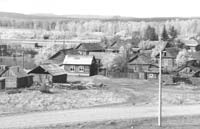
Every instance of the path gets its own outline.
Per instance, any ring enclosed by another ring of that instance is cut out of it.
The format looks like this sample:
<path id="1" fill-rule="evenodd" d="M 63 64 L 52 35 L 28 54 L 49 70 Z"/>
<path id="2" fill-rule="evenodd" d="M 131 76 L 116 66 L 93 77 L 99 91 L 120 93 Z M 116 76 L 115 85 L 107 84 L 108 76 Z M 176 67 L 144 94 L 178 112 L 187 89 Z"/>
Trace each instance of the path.
<path id="1" fill-rule="evenodd" d="M 157 115 L 157 107 L 138 107 L 133 106 L 129 107 L 115 107 L 95 108 L 83 109 L 71 110 L 57 111 L 43 112 L 33 113 L 23 114 L 8 116 L 4 116 L 0 117 L 0 129 L 11 128 L 31 127 L 44 126 L 57 124 L 64 123 L 74 123 L 79 122 L 100 121 L 106 120 L 123 119 L 139 118 L 146 117 L 156 117 Z M 189 105 L 187 106 L 172 106 L 164 107 L 163 110 L 163 115 L 166 116 L 188 115 L 200 115 L 200 105 Z"/>

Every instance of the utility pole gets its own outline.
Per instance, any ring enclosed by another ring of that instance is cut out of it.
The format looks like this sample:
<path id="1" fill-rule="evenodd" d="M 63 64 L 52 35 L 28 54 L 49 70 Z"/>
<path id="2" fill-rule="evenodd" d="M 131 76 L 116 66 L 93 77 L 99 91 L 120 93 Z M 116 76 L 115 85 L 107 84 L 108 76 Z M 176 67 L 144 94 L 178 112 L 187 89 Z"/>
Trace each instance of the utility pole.
<path id="1" fill-rule="evenodd" d="M 23 58 L 23 70 L 25 65 L 24 62 L 24 48 L 23 46 L 22 52 L 23 56 L 22 54 Z"/>
<path id="2" fill-rule="evenodd" d="M 162 126 L 162 51 L 160 51 L 159 58 L 159 95 L 158 93 L 159 97 L 158 95 L 159 100 L 159 104 L 158 107 L 159 111 L 158 116 L 158 126 L 162 127 L 160 126 Z"/>

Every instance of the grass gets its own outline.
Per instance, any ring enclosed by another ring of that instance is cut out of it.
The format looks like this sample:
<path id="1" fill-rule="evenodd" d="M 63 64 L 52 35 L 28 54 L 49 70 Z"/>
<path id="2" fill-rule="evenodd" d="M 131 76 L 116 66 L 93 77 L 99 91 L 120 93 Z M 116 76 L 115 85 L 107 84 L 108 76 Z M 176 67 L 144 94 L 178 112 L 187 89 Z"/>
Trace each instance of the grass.
<path id="1" fill-rule="evenodd" d="M 191 116 L 183 117 L 185 116 L 180 117 L 171 117 L 163 118 L 162 124 L 162 128 L 157 125 L 157 119 L 155 118 L 141 119 L 123 120 L 104 121 L 102 122 L 89 122 L 73 124 L 63 124 L 55 125 L 44 127 L 28 128 L 31 129 L 199 129 L 200 125 L 200 116 Z"/>

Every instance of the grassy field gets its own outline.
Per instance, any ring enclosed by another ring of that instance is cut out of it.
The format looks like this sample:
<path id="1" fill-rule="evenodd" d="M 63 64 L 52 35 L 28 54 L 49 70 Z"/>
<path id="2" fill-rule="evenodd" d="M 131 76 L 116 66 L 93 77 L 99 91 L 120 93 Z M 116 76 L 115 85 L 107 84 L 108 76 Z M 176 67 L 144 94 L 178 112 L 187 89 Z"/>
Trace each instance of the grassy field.
<path id="1" fill-rule="evenodd" d="M 68 77 L 68 81 L 74 82 L 77 81 L 87 83 L 87 82 L 98 83 L 102 83 L 106 86 L 102 88 L 78 90 L 78 89 L 73 90 L 61 89 L 57 88 L 51 89 L 53 94 L 48 94 L 42 93 L 37 90 L 33 90 L 21 89 L 22 93 L 13 94 L 9 94 L 2 92 L 0 95 L 0 114 L 20 113 L 37 111 L 63 110 L 70 109 L 91 107 L 102 106 L 122 106 L 120 105 L 127 106 L 133 105 L 140 106 L 152 106 L 157 105 L 158 99 L 158 83 L 155 81 L 140 80 L 126 79 L 114 79 L 101 76 L 97 75 L 92 77 Z M 177 105 L 198 104 L 200 103 L 199 86 L 179 85 L 177 86 L 163 86 L 163 105 Z"/>
<path id="2" fill-rule="evenodd" d="M 163 120 L 162 127 L 159 127 L 157 124 L 157 119 L 155 118 L 142 119 L 124 120 L 111 121 L 97 122 L 92 122 L 86 123 L 88 122 L 83 123 L 73 124 L 63 124 L 52 126 L 44 127 L 30 128 L 33 129 L 199 129 L 200 125 L 200 116 L 190 116 L 184 117 L 172 117 L 164 118 Z"/>

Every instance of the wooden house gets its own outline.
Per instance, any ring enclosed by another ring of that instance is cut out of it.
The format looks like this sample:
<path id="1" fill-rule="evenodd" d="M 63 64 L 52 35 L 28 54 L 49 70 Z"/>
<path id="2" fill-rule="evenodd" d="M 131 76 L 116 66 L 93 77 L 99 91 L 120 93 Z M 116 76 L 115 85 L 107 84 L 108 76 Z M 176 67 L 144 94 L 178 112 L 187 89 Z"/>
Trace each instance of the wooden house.
<path id="1" fill-rule="evenodd" d="M 6 66 L 2 66 L 0 72 L 1 70 L 0 75 L 0 76 L 5 78 L 5 88 L 21 88 L 30 87 L 33 83 L 33 76 L 31 75 L 29 75 L 23 70 L 24 69 L 18 66 L 12 66 L 10 67 Z"/>
<path id="2" fill-rule="evenodd" d="M 128 65 L 128 69 L 130 69 L 135 72 L 142 72 L 147 71 L 151 68 L 153 67 L 157 67 L 157 66 L 153 60 L 152 62 L 150 55 L 144 54 L 140 54 L 138 55 L 137 55 L 133 58 L 130 60 L 129 61 Z"/>
<path id="3" fill-rule="evenodd" d="M 170 71 L 175 67 L 177 67 L 176 62 L 176 58 L 180 50 L 179 48 L 173 47 L 169 47 L 165 48 L 165 46 L 162 50 L 162 66 L 164 71 Z M 156 53 L 155 58 L 157 60 L 155 60 L 158 65 L 159 61 L 159 53 Z"/>
<path id="4" fill-rule="evenodd" d="M 44 62 L 47 63 L 58 64 L 62 64 L 66 55 L 80 55 L 79 51 L 75 49 L 71 48 L 69 49 L 64 49 L 60 50 L 54 54 L 46 61 Z"/>
<path id="5" fill-rule="evenodd" d="M 106 52 L 119 53 L 120 53 L 120 51 L 125 49 L 125 46 L 131 45 L 131 42 L 129 41 L 127 41 L 119 39 L 117 40 L 115 40 L 111 42 L 107 47 L 106 45 Z"/>
<path id="6" fill-rule="evenodd" d="M 46 81 L 54 83 L 66 83 L 67 81 L 67 75 L 66 71 L 59 66 L 60 65 L 54 64 L 42 64 L 44 65 L 40 65 L 28 72 L 30 74 L 34 75 L 34 81 L 41 82 L 46 82 Z"/>
<path id="7" fill-rule="evenodd" d="M 152 61 L 150 56 L 148 53 L 147 55 L 143 53 L 144 54 L 140 54 L 136 56 L 130 60 L 129 59 L 128 67 L 129 71 L 132 71 L 136 73 L 139 73 L 139 78 L 142 79 L 157 79 L 158 77 L 158 68 L 157 64 L 153 61 Z"/>
<path id="8" fill-rule="evenodd" d="M 183 43 L 186 48 L 186 50 L 187 48 L 189 52 L 195 52 L 200 50 L 200 44 L 194 39 L 181 39 L 180 42 Z"/>
<path id="9" fill-rule="evenodd" d="M 175 63 L 176 59 L 176 58 L 180 50 L 179 49 L 174 47 L 169 47 L 171 48 L 165 48 L 162 52 L 162 67 L 165 69 L 171 69 L 176 66 L 176 61 Z M 159 60 L 158 57 L 160 56 L 157 56 L 157 60 Z"/>
<path id="10" fill-rule="evenodd" d="M 96 75 L 98 71 L 97 65 L 95 57 L 91 56 L 75 55 L 67 55 L 64 60 L 63 65 L 64 69 L 67 71 L 68 75 L 72 75 L 85 76 L 89 76 Z"/>
<path id="11" fill-rule="evenodd" d="M 99 43 L 83 43 L 79 44 L 76 48 L 81 54 L 82 55 L 89 55 L 89 53 L 100 53 L 105 52 L 105 50 L 103 46 Z"/>

